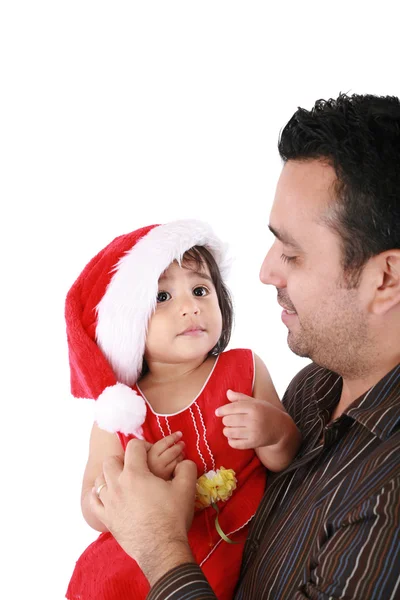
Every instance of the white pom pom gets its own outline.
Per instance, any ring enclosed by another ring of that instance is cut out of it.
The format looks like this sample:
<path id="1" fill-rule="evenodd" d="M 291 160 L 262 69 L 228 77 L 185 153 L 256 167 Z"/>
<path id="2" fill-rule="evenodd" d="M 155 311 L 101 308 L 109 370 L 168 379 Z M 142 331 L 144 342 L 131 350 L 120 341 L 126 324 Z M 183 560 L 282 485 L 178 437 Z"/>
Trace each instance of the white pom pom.
<path id="1" fill-rule="evenodd" d="M 95 421 L 100 428 L 113 433 L 120 432 L 126 435 L 133 434 L 139 438 L 143 438 L 143 434 L 142 425 L 145 419 L 146 413 L 146 404 L 142 397 L 129 387 L 121 383 L 118 383 L 113 386 L 106 387 L 95 402 Z"/>

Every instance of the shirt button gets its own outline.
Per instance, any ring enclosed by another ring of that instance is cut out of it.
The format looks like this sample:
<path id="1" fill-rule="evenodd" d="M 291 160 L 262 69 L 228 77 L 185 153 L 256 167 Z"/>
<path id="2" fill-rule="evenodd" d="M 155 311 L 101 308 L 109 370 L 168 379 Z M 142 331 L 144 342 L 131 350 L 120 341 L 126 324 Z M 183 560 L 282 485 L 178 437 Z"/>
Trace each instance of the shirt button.
<path id="1" fill-rule="evenodd" d="M 252 552 L 256 552 L 259 548 L 259 542 L 254 540 L 253 540 L 250 547 Z"/>

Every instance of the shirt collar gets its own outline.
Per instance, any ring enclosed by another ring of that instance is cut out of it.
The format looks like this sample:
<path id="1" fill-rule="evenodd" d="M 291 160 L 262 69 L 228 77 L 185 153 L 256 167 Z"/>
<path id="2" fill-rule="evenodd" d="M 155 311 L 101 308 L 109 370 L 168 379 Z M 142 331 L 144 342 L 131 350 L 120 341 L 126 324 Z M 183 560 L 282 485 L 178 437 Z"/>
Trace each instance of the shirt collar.
<path id="1" fill-rule="evenodd" d="M 388 438 L 400 422 L 400 363 L 390 371 L 379 381 L 356 400 L 342 413 L 360 423 L 383 441 Z M 327 422 L 334 407 L 338 403 L 342 387 L 342 378 L 337 374 L 322 368 L 315 380 L 313 386 L 314 397 L 322 422 Z"/>
<path id="2" fill-rule="evenodd" d="M 383 441 L 388 438 L 395 429 L 400 424 L 400 363 L 390 371 L 378 382 L 349 406 L 344 413 L 355 420 L 359 422 Z"/>

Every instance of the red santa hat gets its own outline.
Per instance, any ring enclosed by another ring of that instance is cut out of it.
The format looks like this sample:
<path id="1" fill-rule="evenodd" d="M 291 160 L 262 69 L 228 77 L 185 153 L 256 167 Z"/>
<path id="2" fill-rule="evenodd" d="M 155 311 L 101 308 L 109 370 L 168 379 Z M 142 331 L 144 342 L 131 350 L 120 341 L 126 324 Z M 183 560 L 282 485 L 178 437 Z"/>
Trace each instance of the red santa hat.
<path id="1" fill-rule="evenodd" d="M 86 266 L 67 294 L 65 311 L 71 376 L 71 391 L 74 396 L 96 399 L 95 419 L 99 427 L 111 432 L 131 433 L 140 438 L 146 413 L 146 403 L 132 388 L 140 376 L 143 361 L 148 323 L 155 309 L 159 277 L 174 260 L 180 261 L 184 253 L 194 246 L 204 246 L 212 253 L 224 280 L 229 264 L 225 245 L 218 239 L 208 224 L 195 220 L 182 220 L 160 225 L 152 225 L 118 237 L 97 254 Z"/>

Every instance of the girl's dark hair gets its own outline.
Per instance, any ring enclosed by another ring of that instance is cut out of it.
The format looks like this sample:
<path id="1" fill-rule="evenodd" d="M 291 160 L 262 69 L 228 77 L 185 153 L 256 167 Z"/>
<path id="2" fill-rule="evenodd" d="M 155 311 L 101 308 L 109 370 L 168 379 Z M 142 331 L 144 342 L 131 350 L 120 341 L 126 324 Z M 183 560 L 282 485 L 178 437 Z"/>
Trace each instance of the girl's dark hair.
<path id="1" fill-rule="evenodd" d="M 216 345 L 209 351 L 208 356 L 216 356 L 223 352 L 229 343 L 232 331 L 233 323 L 233 305 L 230 293 L 222 279 L 219 268 L 211 252 L 205 246 L 194 246 L 188 250 L 184 254 L 181 261 L 182 265 L 193 263 L 198 270 L 202 268 L 205 262 L 209 270 L 216 292 L 222 317 L 222 330 L 221 335 Z M 140 377 L 143 377 L 148 371 L 148 366 L 144 358 Z"/>
<path id="2" fill-rule="evenodd" d="M 284 161 L 317 159 L 324 160 L 334 167 L 337 177 L 335 188 L 336 201 L 323 221 L 341 237 L 343 269 L 350 286 L 356 286 L 365 263 L 373 256 L 387 250 L 400 248 L 400 100 L 395 96 L 351 95 L 341 94 L 337 99 L 318 100 L 310 111 L 299 107 L 282 131 L 278 145 L 279 153 Z"/>

